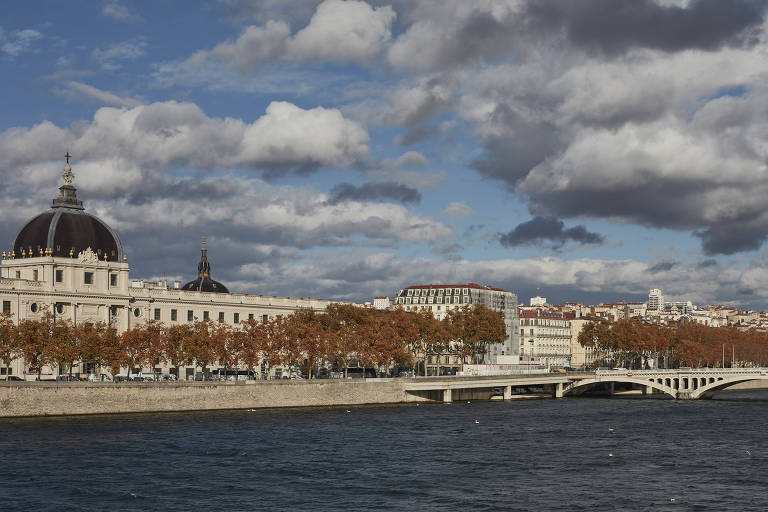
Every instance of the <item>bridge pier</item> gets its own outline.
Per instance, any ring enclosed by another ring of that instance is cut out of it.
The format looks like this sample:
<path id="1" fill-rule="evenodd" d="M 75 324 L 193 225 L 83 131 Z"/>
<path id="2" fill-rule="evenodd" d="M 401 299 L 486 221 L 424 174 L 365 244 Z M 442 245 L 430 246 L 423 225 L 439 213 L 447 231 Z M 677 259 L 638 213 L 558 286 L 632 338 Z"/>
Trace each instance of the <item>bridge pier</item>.
<path id="1" fill-rule="evenodd" d="M 553 384 L 553 398 L 563 398 L 563 384 L 561 383 L 555 383 L 557 384 Z"/>
<path id="2" fill-rule="evenodd" d="M 609 396 L 613 396 L 614 394 L 615 384 L 614 382 L 610 382 L 608 388 L 608 392 Z"/>
<path id="3" fill-rule="evenodd" d="M 452 403 L 452 390 L 449 388 L 445 388 L 447 389 L 443 389 L 443 403 Z"/>
<path id="4" fill-rule="evenodd" d="M 654 393 L 654 391 L 652 387 L 648 385 L 644 385 L 642 388 L 642 395 L 649 395 Z"/>
<path id="5" fill-rule="evenodd" d="M 513 386 L 509 385 L 504 387 L 504 392 L 503 399 L 506 400 L 511 400 L 512 396 L 512 387 Z"/>

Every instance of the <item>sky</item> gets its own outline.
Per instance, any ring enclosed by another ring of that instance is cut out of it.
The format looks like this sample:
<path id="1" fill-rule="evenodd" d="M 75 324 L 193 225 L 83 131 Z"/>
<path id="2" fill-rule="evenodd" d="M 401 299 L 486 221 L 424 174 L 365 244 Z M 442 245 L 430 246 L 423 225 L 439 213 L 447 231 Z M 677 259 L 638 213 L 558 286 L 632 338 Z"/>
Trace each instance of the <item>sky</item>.
<path id="1" fill-rule="evenodd" d="M 0 3 L 0 237 L 8 248 L 23 222 L 48 208 L 61 183 L 65 152 L 70 151 L 79 199 L 119 234 L 135 279 L 196 279 L 201 236 L 207 236 L 212 275 L 233 292 L 364 301 L 416 284 L 478 282 L 516 292 L 521 303 L 538 294 L 553 303 L 646 300 L 649 288 L 661 288 L 667 299 L 768 309 L 768 79 L 768 39 L 765 0 L 673 0 L 389 0 L 46 1 Z"/>

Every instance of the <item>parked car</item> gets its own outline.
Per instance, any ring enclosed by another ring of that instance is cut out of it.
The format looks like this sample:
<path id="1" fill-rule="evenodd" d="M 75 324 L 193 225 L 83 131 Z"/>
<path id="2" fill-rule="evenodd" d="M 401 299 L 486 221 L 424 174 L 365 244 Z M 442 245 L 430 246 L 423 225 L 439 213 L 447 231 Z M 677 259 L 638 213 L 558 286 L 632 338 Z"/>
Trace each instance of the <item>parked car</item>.
<path id="1" fill-rule="evenodd" d="M 18 376 L 12 375 L 8 376 L 6 376 L 6 380 L 11 381 L 24 381 L 24 379 Z"/>

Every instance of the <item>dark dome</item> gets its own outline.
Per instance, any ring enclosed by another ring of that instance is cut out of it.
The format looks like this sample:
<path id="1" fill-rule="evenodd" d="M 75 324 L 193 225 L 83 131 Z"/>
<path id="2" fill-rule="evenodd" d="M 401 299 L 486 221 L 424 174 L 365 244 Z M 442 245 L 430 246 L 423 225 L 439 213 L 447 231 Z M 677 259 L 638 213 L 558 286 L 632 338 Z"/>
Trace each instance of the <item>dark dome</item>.
<path id="1" fill-rule="evenodd" d="M 221 293 L 230 293 L 226 286 L 217 281 L 213 280 L 210 276 L 211 266 L 207 259 L 206 237 L 202 238 L 201 258 L 198 267 L 198 278 L 184 285 L 181 290 Z"/>
<path id="2" fill-rule="evenodd" d="M 47 249 L 51 250 L 54 257 L 77 257 L 79 253 L 89 248 L 103 261 L 106 253 L 106 260 L 120 262 L 123 257 L 122 247 L 119 239 L 113 230 L 99 218 L 85 212 L 82 203 L 77 200 L 75 188 L 71 184 L 71 179 L 67 182 L 65 177 L 65 185 L 60 188 L 61 196 L 54 200 L 51 209 L 32 218 L 18 231 L 13 241 L 13 250 L 16 257 L 21 257 L 23 250 L 28 257 L 31 251 L 33 256 L 39 256 L 47 253 Z M 72 173 L 68 163 L 64 171 Z"/>
<path id="3" fill-rule="evenodd" d="M 217 281 L 213 280 L 208 277 L 198 277 L 197 279 L 186 284 L 182 288 L 182 290 L 191 291 L 211 292 L 220 293 L 229 293 L 227 287 Z"/>

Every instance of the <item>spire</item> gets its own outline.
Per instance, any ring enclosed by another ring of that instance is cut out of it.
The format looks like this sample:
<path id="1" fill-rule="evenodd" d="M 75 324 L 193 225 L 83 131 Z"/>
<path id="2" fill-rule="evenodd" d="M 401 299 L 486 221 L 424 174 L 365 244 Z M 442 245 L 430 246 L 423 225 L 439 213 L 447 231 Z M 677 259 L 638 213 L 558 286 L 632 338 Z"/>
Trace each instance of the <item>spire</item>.
<path id="1" fill-rule="evenodd" d="M 203 235 L 202 240 L 201 255 L 201 259 L 198 265 L 198 278 L 210 278 L 210 265 L 207 259 L 207 249 L 206 245 L 207 237 Z"/>
<path id="2" fill-rule="evenodd" d="M 73 185 L 74 175 L 69 161 L 72 156 L 68 151 L 65 155 L 66 163 L 64 167 L 64 171 L 62 176 L 64 183 L 59 189 L 60 193 L 59 197 L 53 200 L 52 208 L 63 207 L 80 209 L 84 209 L 82 202 L 77 199 L 76 193 L 76 189 Z"/>

